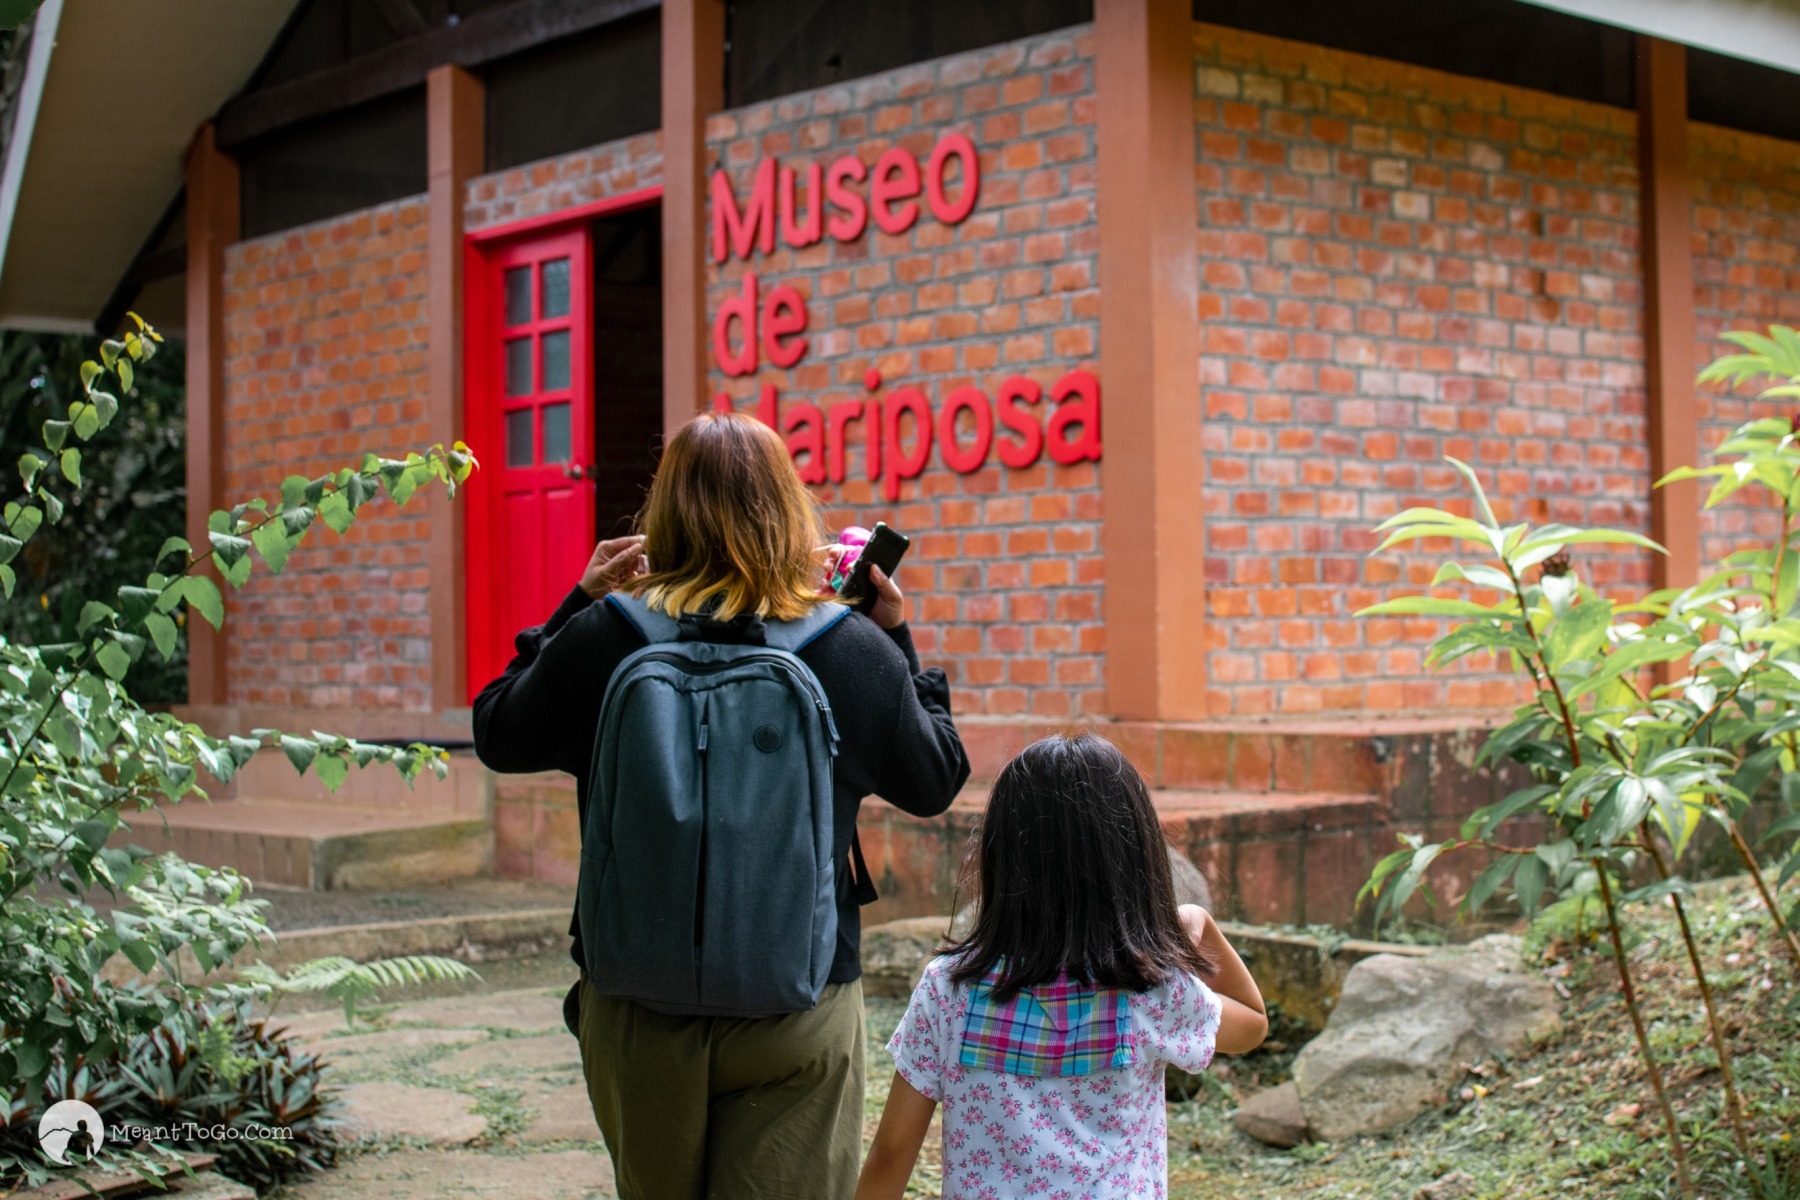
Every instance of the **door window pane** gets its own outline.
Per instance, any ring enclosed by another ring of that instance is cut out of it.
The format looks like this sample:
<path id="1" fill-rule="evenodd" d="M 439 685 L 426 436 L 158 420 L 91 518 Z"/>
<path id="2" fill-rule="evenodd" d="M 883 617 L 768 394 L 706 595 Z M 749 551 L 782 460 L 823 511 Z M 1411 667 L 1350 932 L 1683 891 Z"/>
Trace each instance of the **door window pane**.
<path id="1" fill-rule="evenodd" d="M 541 290 L 539 320 L 567 316 L 570 308 L 570 259 L 560 258 L 543 263 L 541 269 Z"/>
<path id="2" fill-rule="evenodd" d="M 522 266 L 505 270 L 505 323 L 510 326 L 525 324 L 531 320 L 530 266 Z"/>
<path id="3" fill-rule="evenodd" d="M 568 462 L 571 457 L 571 405 L 565 402 L 546 406 L 542 409 L 543 417 L 543 461 L 547 464 Z"/>
<path id="4" fill-rule="evenodd" d="M 511 411 L 506 414 L 506 463 L 509 468 L 532 467 L 535 462 L 535 448 L 533 442 L 533 409 L 525 408 Z"/>
<path id="5" fill-rule="evenodd" d="M 544 334 L 541 339 L 542 369 L 541 391 L 551 391 L 568 389 L 570 382 L 570 331 L 563 330 Z"/>
<path id="6" fill-rule="evenodd" d="M 533 389 L 531 350 L 532 338 L 526 337 L 505 342 L 505 391 L 507 396 L 517 396 L 530 395 Z"/>

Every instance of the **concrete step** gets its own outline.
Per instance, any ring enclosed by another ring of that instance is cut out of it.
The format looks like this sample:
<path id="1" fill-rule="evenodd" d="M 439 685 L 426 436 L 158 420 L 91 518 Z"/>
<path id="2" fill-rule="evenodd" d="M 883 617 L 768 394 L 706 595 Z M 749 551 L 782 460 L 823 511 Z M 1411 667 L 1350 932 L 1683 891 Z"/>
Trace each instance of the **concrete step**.
<path id="1" fill-rule="evenodd" d="M 385 889 L 490 873 L 493 860 L 493 829 L 485 814 L 319 803 L 312 800 L 237 800 L 193 801 L 138 814 L 117 840 L 157 852 L 173 850 L 194 863 L 211 866 L 232 866 L 258 884 L 313 890 L 354 890 Z"/>
<path id="2" fill-rule="evenodd" d="M 1096 721 L 1083 724 L 1118 744 L 1154 789 L 1385 795 L 1423 785 L 1463 787 L 1463 779 L 1446 780 L 1445 775 L 1465 776 L 1486 733 L 1501 717 L 1488 712 L 1441 715 L 1194 722 Z M 992 780 L 1007 761 L 1033 740 L 1072 728 L 1069 723 L 1017 717 L 968 716 L 957 720 L 976 781 Z"/>

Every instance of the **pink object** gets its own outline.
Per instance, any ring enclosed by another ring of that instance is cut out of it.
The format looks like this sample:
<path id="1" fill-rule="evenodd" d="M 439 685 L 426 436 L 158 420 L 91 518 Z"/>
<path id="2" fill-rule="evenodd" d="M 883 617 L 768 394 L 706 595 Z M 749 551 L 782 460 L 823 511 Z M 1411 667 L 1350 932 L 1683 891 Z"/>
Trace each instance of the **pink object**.
<path id="1" fill-rule="evenodd" d="M 831 580 L 832 586 L 841 590 L 843 584 L 848 578 L 863 548 L 867 543 L 871 535 L 870 530 L 856 526 L 850 526 L 841 531 L 838 538 L 839 544 L 849 548 L 838 561 Z"/>

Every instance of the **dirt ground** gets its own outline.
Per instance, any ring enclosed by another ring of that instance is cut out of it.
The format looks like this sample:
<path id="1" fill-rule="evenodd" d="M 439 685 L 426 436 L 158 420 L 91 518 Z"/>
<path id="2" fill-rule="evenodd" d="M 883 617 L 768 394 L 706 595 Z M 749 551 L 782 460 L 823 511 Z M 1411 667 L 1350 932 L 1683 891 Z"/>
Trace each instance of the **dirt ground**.
<path id="1" fill-rule="evenodd" d="M 1552 922 L 1536 938 L 1548 948 L 1541 966 L 1566 994 L 1564 1032 L 1513 1063 L 1477 1063 L 1445 1107 L 1389 1135 L 1278 1152 L 1250 1142 L 1231 1127 L 1229 1115 L 1243 1097 L 1285 1079 L 1301 1035 L 1280 1026 L 1270 1048 L 1242 1060 L 1221 1060 L 1192 1099 L 1169 1105 L 1172 1200 L 1331 1200 L 1413 1198 L 1423 1186 L 1459 1170 L 1469 1176 L 1458 1200 L 1578 1197 L 1584 1200 L 1656 1200 L 1673 1195 L 1666 1143 L 1616 995 L 1611 959 L 1578 928 Z M 577 1200 L 613 1196 L 611 1169 L 582 1092 L 576 1042 L 561 1027 L 560 999 L 574 971 L 565 956 L 483 964 L 484 984 L 450 994 L 425 990 L 380 1015 L 378 1024 L 347 1032 L 336 1009 L 297 1012 L 292 1027 L 333 1058 L 359 1141 L 336 1170 L 287 1185 L 281 1200 L 402 1200 L 519 1195 L 522 1181 L 542 1200 Z M 1800 995 L 1747 889 L 1713 888 L 1690 911 L 1708 954 L 1760 1153 L 1793 1171 L 1781 1200 L 1800 1198 Z M 1665 1062 L 1703 1193 L 1710 1198 L 1752 1196 L 1719 1115 L 1717 1072 L 1666 909 L 1641 914 L 1630 932 L 1653 1041 Z M 869 1073 L 865 1131 L 872 1135 L 893 1069 L 883 1047 L 905 1006 L 899 1000 L 869 1000 Z M 934 1132 L 908 1194 L 938 1198 L 942 1177 Z"/>

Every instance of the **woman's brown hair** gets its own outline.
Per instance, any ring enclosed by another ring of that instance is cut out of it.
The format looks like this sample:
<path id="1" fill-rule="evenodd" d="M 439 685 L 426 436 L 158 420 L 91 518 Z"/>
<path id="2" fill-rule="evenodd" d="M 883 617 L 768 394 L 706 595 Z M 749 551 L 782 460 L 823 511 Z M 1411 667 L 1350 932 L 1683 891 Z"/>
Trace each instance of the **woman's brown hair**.
<path id="1" fill-rule="evenodd" d="M 798 475 L 784 442 L 774 430 L 744 414 L 703 413 L 682 426 L 666 445 L 638 523 L 651 569 L 628 586 L 653 606 L 671 615 L 707 610 L 724 622 L 746 612 L 781 621 L 801 617 L 817 602 L 813 550 L 823 541 L 816 506 Z"/>

